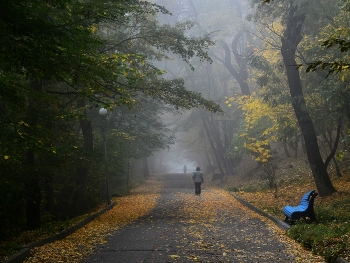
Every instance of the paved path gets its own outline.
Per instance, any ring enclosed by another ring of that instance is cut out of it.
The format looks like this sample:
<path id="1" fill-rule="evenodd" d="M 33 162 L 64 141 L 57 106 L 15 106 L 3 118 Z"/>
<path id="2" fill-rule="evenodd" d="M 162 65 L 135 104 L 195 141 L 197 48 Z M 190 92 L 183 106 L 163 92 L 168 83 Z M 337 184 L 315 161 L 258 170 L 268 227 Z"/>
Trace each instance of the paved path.
<path id="1" fill-rule="evenodd" d="M 202 195 L 198 197 L 194 193 L 194 187 L 190 174 L 169 174 L 161 177 L 163 182 L 160 198 L 154 210 L 149 214 L 118 230 L 109 238 L 107 243 L 97 247 L 95 253 L 89 256 L 84 262 L 89 263 L 95 262 L 102 263 L 135 263 L 140 262 L 155 263 L 178 262 L 314 262 L 322 262 L 303 250 L 276 230 L 262 218 L 243 206 L 227 193 L 220 189 L 211 188 L 204 183 Z"/>

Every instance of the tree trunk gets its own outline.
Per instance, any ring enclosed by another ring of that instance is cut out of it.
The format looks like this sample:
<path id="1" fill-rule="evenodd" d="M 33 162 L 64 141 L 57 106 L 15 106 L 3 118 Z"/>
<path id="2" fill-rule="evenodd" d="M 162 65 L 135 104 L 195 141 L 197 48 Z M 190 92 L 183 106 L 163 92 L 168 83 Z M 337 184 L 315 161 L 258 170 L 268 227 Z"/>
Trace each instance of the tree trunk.
<path id="1" fill-rule="evenodd" d="M 230 172 L 227 166 L 226 159 L 224 153 L 225 153 L 225 149 L 222 143 L 222 141 L 220 137 L 220 132 L 218 129 L 218 125 L 216 125 L 214 120 L 213 119 L 213 115 L 211 115 L 211 118 L 208 117 L 204 114 L 203 113 L 204 119 L 205 119 L 208 126 L 209 131 L 213 139 L 214 144 L 215 142 L 215 147 L 217 150 L 217 155 L 219 159 L 220 157 L 220 162 L 225 172 L 223 173 L 227 176 Z"/>
<path id="2" fill-rule="evenodd" d="M 299 140 L 299 136 L 297 132 L 296 131 L 294 145 L 295 147 L 294 158 L 297 158 L 298 156 L 298 150 Z"/>
<path id="3" fill-rule="evenodd" d="M 147 157 L 143 157 L 142 160 L 143 170 L 142 168 L 143 172 L 143 176 L 146 178 L 149 177 L 150 174 L 149 173 L 148 162 Z"/>
<path id="4" fill-rule="evenodd" d="M 285 141 L 283 144 L 285 154 L 287 158 L 290 158 L 291 156 L 288 150 L 287 144 Z"/>
<path id="5" fill-rule="evenodd" d="M 340 138 L 341 128 L 341 119 L 339 119 L 339 121 L 336 133 L 336 137 L 334 143 L 333 142 L 333 135 L 331 131 L 329 131 L 327 132 L 329 136 L 328 138 L 324 132 L 323 135 L 324 139 L 328 145 L 330 149 L 330 153 L 325 162 L 326 167 L 328 167 L 328 165 L 332 159 L 334 159 L 335 153 L 336 155 L 336 151 L 338 148 L 338 146 Z M 335 161 L 336 164 L 336 161 L 334 160 Z"/>
<path id="6" fill-rule="evenodd" d="M 225 175 L 225 171 L 224 170 L 221 162 L 221 158 L 219 156 L 217 148 L 216 148 L 212 139 L 212 136 L 209 130 L 208 125 L 206 119 L 203 112 L 202 114 L 201 114 L 201 115 L 204 127 L 210 144 L 215 157 L 215 159 L 221 174 Z"/>
<path id="7" fill-rule="evenodd" d="M 51 173 L 47 172 L 46 172 L 44 176 L 45 176 L 44 182 L 45 192 L 45 211 L 50 213 L 51 215 L 55 212 L 53 211 L 54 205 L 54 190 L 52 185 L 53 183 L 53 177 Z"/>
<path id="8" fill-rule="evenodd" d="M 206 153 L 205 155 L 207 162 L 207 166 L 205 167 L 212 167 L 212 163 L 209 155 Z"/>
<path id="9" fill-rule="evenodd" d="M 35 157 L 33 152 L 29 150 L 26 154 L 26 170 L 29 171 L 25 178 L 24 184 L 26 191 L 26 223 L 28 228 L 33 229 L 39 228 L 41 225 L 41 190 L 37 176 L 34 174 L 35 170 L 33 169 Z"/>
<path id="10" fill-rule="evenodd" d="M 44 211 L 50 213 L 48 214 L 57 216 L 57 213 L 55 213 L 54 208 L 55 203 L 54 196 L 54 185 L 53 187 L 54 179 L 54 171 L 50 169 L 44 169 L 43 173 L 44 185 L 44 191 L 43 195 L 44 199 Z M 55 154 L 50 153 L 46 153 L 45 157 L 41 160 L 41 166 L 48 166 L 55 167 L 57 161 Z M 54 128 L 54 124 L 51 119 L 47 119 L 45 125 L 48 130 L 53 130 Z"/>
<path id="11" fill-rule="evenodd" d="M 220 158 L 220 163 L 225 172 L 223 173 L 227 176 L 230 172 L 228 169 L 226 159 L 224 154 L 226 150 L 223 145 L 221 138 L 219 125 L 214 121 L 213 115 L 212 114 L 210 119 L 205 113 L 203 113 L 203 117 L 206 122 L 209 133 L 212 137 L 213 138 L 212 142 L 214 143 L 216 151 L 216 158 Z M 206 68 L 208 79 L 208 84 L 210 88 L 211 91 L 215 86 L 214 86 L 210 83 L 212 83 L 210 76 L 212 76 L 211 70 L 210 72 L 211 67 L 208 65 Z"/>
<path id="12" fill-rule="evenodd" d="M 26 151 L 26 157 L 24 162 L 25 168 L 24 166 L 25 172 L 24 184 L 26 192 L 26 222 L 27 226 L 31 229 L 39 228 L 41 225 L 41 189 L 39 185 L 39 178 L 37 169 L 35 167 L 35 154 L 31 148 Z M 30 99 L 29 104 L 27 115 L 27 120 L 29 124 L 33 127 L 38 124 L 38 115 L 35 109 L 38 103 L 37 99 Z M 30 88 L 36 92 L 40 92 L 42 88 L 42 81 L 38 80 L 30 82 Z"/>
<path id="13" fill-rule="evenodd" d="M 238 83 L 241 89 L 242 95 L 251 95 L 247 79 L 248 77 L 247 69 L 248 59 L 245 54 L 249 53 L 247 49 L 243 51 L 239 50 L 239 44 L 243 43 L 246 45 L 244 37 L 245 37 L 245 30 L 240 30 L 234 37 L 231 43 L 232 51 L 230 50 L 228 45 L 226 42 L 222 42 L 225 55 L 224 59 L 219 59 L 223 64 L 229 72 L 235 79 Z M 204 33 L 208 33 L 203 30 L 201 25 L 198 21 L 198 13 L 192 0 L 188 0 L 189 3 L 194 14 L 193 20 L 197 21 L 196 22 L 196 26 Z M 234 5 L 236 14 L 237 14 L 241 17 L 243 17 L 241 10 L 241 2 L 237 1 L 233 2 L 231 1 L 230 5 Z M 238 67 L 238 71 L 233 67 L 231 58 L 233 53 Z"/>
<path id="14" fill-rule="evenodd" d="M 293 107 L 301 130 L 304 138 L 306 151 L 314 179 L 320 196 L 325 196 L 331 194 L 336 191 L 330 179 L 325 165 L 322 159 L 317 141 L 315 129 L 310 116 L 306 108 L 306 103 L 303 95 L 300 77 L 295 58 L 296 49 L 302 38 L 301 31 L 302 26 L 306 16 L 302 14 L 296 14 L 298 6 L 290 0 L 289 5 L 289 11 L 286 29 L 281 40 L 282 44 L 281 51 L 286 71 Z"/>
<path id="15" fill-rule="evenodd" d="M 76 169 L 75 180 L 75 184 L 76 190 L 74 194 L 73 201 L 73 207 L 72 205 L 73 210 L 72 214 L 76 216 L 81 214 L 85 212 L 88 208 L 86 193 L 87 182 L 89 173 L 89 166 L 85 163 Z M 84 149 L 88 152 L 93 151 L 93 136 L 91 122 L 87 117 L 86 110 L 84 110 L 84 116 L 80 117 L 79 122 L 83 137 L 84 141 Z M 79 99 L 76 105 L 80 108 L 85 108 L 86 104 L 84 99 Z"/>
<path id="16" fill-rule="evenodd" d="M 222 128 L 224 136 L 224 146 L 225 154 L 230 145 L 230 141 L 228 137 L 227 125 L 227 121 L 226 120 L 222 120 Z M 228 159 L 226 155 L 225 157 L 227 166 L 231 175 L 234 175 L 235 173 L 235 165 L 233 159 L 229 158 Z"/>
<path id="17" fill-rule="evenodd" d="M 336 160 L 336 158 L 332 158 L 332 160 L 334 164 L 336 171 L 337 177 L 340 178 L 342 177 L 342 175 L 338 164 Z"/>
<path id="18" fill-rule="evenodd" d="M 300 135 L 301 141 L 301 147 L 304 154 L 306 154 L 306 151 L 304 138 L 302 134 Z"/>
<path id="19" fill-rule="evenodd" d="M 239 72 L 233 67 L 232 62 L 232 58 L 231 53 L 234 52 L 229 49 L 229 47 L 226 42 L 222 43 L 225 54 L 224 60 L 222 62 L 223 64 L 229 72 L 235 79 L 238 83 L 240 87 L 243 96 L 244 95 L 249 95 L 251 94 L 247 80 L 248 75 L 247 74 L 246 66 L 247 62 L 246 59 L 241 56 L 235 56 L 239 67 Z M 237 50 L 237 44 L 240 38 L 243 37 L 243 32 L 239 32 L 235 37 L 233 41 L 232 42 L 232 46 L 234 50 Z"/>

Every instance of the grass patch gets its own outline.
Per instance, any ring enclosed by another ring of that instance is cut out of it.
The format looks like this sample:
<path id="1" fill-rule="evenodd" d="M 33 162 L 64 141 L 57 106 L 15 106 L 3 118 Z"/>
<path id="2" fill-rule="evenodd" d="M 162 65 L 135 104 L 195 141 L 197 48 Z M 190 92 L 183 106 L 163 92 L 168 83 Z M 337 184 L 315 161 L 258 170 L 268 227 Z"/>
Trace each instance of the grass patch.
<path id="1" fill-rule="evenodd" d="M 345 257 L 347 252 L 350 250 L 350 239 L 348 234 L 350 230 L 349 224 L 341 224 L 337 223 L 329 224 L 320 223 L 312 224 L 307 224 L 300 221 L 287 232 L 287 235 L 294 239 L 298 242 L 304 247 L 312 251 L 316 254 L 323 256 L 327 262 L 331 262 L 340 256 Z"/>
<path id="2" fill-rule="evenodd" d="M 239 192 L 240 191 L 238 187 L 232 186 L 234 187 L 229 187 L 227 190 L 230 192 Z"/>

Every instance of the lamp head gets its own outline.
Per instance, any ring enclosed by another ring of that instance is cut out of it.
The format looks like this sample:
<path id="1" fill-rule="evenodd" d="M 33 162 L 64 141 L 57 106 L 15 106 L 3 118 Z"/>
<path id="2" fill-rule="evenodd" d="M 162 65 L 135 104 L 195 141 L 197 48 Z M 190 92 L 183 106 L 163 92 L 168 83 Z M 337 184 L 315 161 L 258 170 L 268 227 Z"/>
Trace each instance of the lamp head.
<path id="1" fill-rule="evenodd" d="M 107 115 L 107 110 L 105 108 L 101 108 L 99 111 L 99 115 L 102 117 L 106 117 Z"/>

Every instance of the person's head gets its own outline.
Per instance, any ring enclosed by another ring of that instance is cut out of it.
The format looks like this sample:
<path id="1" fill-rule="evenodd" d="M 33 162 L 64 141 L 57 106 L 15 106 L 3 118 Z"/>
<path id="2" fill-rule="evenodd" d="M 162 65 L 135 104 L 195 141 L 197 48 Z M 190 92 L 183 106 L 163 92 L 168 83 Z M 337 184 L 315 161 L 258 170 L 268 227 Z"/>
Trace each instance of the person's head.
<path id="1" fill-rule="evenodd" d="M 198 167 L 197 166 L 196 171 L 200 171 L 200 167 Z"/>

